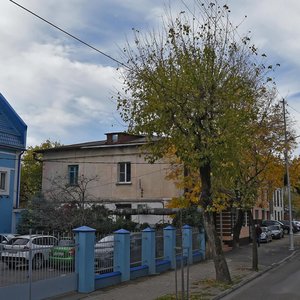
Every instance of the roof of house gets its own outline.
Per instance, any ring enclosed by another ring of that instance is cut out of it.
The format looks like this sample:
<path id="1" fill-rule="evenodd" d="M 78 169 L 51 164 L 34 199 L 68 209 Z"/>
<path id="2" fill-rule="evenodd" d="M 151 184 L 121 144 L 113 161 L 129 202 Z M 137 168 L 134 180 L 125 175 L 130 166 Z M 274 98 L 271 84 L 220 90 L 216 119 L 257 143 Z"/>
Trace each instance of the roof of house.
<path id="1" fill-rule="evenodd" d="M 24 122 L 11 106 L 0 92 L 0 146 L 7 148 L 20 149 L 25 149 L 26 145 L 27 126 Z"/>
<path id="2" fill-rule="evenodd" d="M 62 146 L 53 148 L 40 150 L 36 151 L 37 153 L 56 152 L 71 150 L 95 149 L 98 148 L 106 148 L 119 147 L 132 146 L 145 145 L 148 141 L 146 137 L 142 135 L 134 135 L 129 133 L 123 132 L 115 132 L 113 133 L 106 133 L 107 138 L 106 140 L 94 141 L 82 143 L 67 145 Z M 112 138 L 116 135 L 116 139 Z"/>

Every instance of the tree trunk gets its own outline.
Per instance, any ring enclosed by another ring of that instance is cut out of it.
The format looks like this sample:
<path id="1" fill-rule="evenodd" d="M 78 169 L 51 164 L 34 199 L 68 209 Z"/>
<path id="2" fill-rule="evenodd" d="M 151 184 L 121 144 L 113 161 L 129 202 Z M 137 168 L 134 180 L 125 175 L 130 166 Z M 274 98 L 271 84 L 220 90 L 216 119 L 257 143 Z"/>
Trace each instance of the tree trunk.
<path id="1" fill-rule="evenodd" d="M 231 283 L 231 278 L 227 263 L 223 252 L 221 242 L 219 238 L 216 230 L 214 221 L 213 214 L 208 208 L 212 205 L 211 188 L 211 167 L 209 161 L 204 164 L 200 166 L 200 175 L 202 187 L 200 199 L 201 204 L 204 210 L 203 215 L 204 224 L 206 231 L 207 236 L 211 244 L 212 248 L 213 257 L 216 274 L 216 280 L 227 283 Z"/>
<path id="2" fill-rule="evenodd" d="M 227 263 L 223 252 L 221 242 L 216 230 L 214 222 L 213 213 L 208 211 L 207 211 L 202 214 L 204 215 L 203 216 L 204 224 L 208 238 L 210 241 L 212 248 L 213 259 L 216 273 L 216 280 L 219 281 L 227 283 L 231 283 L 231 278 Z"/>
<path id="3" fill-rule="evenodd" d="M 233 248 L 239 247 L 239 242 L 240 232 L 243 224 L 244 218 L 244 211 L 241 209 L 239 209 L 237 210 L 236 221 L 233 227 Z"/>
<path id="4" fill-rule="evenodd" d="M 249 219 L 251 228 L 252 244 L 252 268 L 254 271 L 258 271 L 258 255 L 257 242 L 257 238 L 256 234 L 255 225 L 253 219 L 252 211 L 249 211 Z"/>

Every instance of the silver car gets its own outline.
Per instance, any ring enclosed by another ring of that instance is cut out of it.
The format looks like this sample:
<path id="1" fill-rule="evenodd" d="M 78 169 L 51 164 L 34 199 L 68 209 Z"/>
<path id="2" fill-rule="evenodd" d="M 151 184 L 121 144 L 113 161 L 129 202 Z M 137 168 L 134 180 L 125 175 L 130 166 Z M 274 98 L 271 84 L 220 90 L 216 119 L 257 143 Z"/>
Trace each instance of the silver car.
<path id="1" fill-rule="evenodd" d="M 45 261 L 48 261 L 49 257 L 49 253 L 53 246 L 57 245 L 57 240 L 55 237 L 48 235 L 22 235 L 11 239 L 7 244 L 4 244 L 4 248 L 1 254 L 1 258 L 2 262 L 6 263 L 9 268 L 20 266 L 28 265 L 31 261 L 33 269 L 38 269 L 43 266 Z"/>
<path id="2" fill-rule="evenodd" d="M 271 229 L 272 234 L 272 238 L 275 239 L 279 239 L 283 238 L 284 235 L 282 227 L 279 225 L 272 225 L 268 226 L 268 227 L 270 231 Z"/>
<path id="3" fill-rule="evenodd" d="M 267 243 L 272 241 L 272 234 L 271 230 L 267 227 L 261 227 L 262 233 L 260 235 L 260 242 L 265 242 Z"/>

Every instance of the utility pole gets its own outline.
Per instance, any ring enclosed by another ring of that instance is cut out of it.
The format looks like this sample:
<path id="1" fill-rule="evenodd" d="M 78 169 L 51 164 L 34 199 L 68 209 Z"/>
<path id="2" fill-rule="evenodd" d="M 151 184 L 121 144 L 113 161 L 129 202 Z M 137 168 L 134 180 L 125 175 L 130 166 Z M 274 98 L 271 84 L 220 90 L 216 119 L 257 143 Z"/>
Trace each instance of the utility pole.
<path id="1" fill-rule="evenodd" d="M 286 118 L 285 99 L 282 100 L 283 107 L 284 127 L 285 147 L 284 153 L 286 172 L 287 189 L 288 195 L 289 217 L 289 224 L 290 228 L 289 233 L 289 242 L 290 246 L 289 250 L 293 251 L 294 249 L 294 239 L 292 223 L 292 213 L 291 196 L 291 192 L 290 181 L 289 170 L 288 151 L 287 133 Z"/>

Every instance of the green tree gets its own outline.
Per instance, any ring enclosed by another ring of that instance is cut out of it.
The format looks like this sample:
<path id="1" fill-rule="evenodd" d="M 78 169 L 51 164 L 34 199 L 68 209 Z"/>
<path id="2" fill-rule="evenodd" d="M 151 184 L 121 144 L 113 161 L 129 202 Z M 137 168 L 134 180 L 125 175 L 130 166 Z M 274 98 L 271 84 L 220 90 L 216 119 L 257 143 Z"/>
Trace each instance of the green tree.
<path id="1" fill-rule="evenodd" d="M 20 193 L 20 206 L 25 207 L 29 200 L 35 195 L 41 191 L 42 185 L 42 162 L 40 161 L 41 157 L 36 151 L 60 146 L 60 143 L 56 142 L 52 142 L 49 140 L 47 140 L 40 145 L 31 146 L 27 149 L 22 158 L 21 172 Z"/>
<path id="2" fill-rule="evenodd" d="M 70 232 L 74 229 L 82 225 L 82 209 L 78 208 L 78 206 L 73 203 L 62 203 L 57 200 L 49 200 L 40 195 L 35 195 L 30 201 L 26 210 L 22 211 L 22 215 L 20 223 L 18 225 L 18 233 L 27 235 L 30 229 L 34 232 L 40 231 L 49 232 L 57 231 L 60 232 Z M 110 214 L 109 210 L 102 205 L 93 204 L 86 208 L 84 214 L 86 217 L 86 221 L 85 225 L 96 229 L 100 234 L 108 234 L 122 227 L 117 227 L 121 224 L 114 222 Z"/>
<path id="3" fill-rule="evenodd" d="M 135 46 L 127 45 L 123 52 L 127 67 L 121 71 L 124 78 L 124 91 L 119 93 L 118 106 L 124 121 L 129 122 L 130 128 L 134 133 L 144 134 L 149 137 L 150 160 L 154 160 L 165 155 L 171 147 L 175 147 L 177 155 L 187 168 L 198 169 L 201 185 L 201 192 L 199 203 L 204 210 L 203 219 L 206 232 L 212 246 L 217 280 L 230 282 L 231 278 L 214 222 L 213 213 L 214 199 L 221 187 L 230 186 L 235 174 L 236 162 L 251 143 L 252 136 L 249 130 L 257 112 L 258 99 L 262 100 L 272 79 L 267 76 L 267 72 L 273 70 L 272 66 L 267 67 L 257 61 L 258 53 L 255 47 L 251 44 L 248 36 L 236 41 L 234 31 L 229 20 L 229 10 L 227 6 L 220 7 L 214 3 L 202 6 L 195 0 L 195 5 L 198 9 L 190 19 L 183 11 L 175 19 L 169 18 L 166 22 L 162 32 L 149 34 L 144 36 L 135 30 Z M 203 20 L 198 21 L 197 16 L 203 16 Z M 154 138 L 157 142 L 153 143 Z"/>
<path id="4" fill-rule="evenodd" d="M 267 207 L 275 189 L 282 186 L 282 179 L 284 171 L 284 166 L 282 156 L 285 147 L 283 119 L 282 109 L 279 105 L 273 90 L 269 93 L 266 93 L 262 103 L 259 101 L 257 107 L 257 113 L 256 117 L 253 121 L 251 130 L 253 138 L 251 144 L 247 150 L 243 152 L 242 159 L 238 160 L 236 165 L 237 175 L 234 180 L 235 185 L 232 189 L 239 190 L 239 201 L 234 202 L 234 206 L 238 208 L 238 214 L 234 228 L 233 235 L 234 244 L 237 244 L 243 219 L 243 214 L 247 213 L 249 217 L 252 230 L 252 237 L 256 235 L 252 213 L 253 206 Z M 254 237 L 253 242 L 253 247 L 252 266 L 254 270 L 258 270 L 258 258 L 256 240 Z M 290 149 L 295 145 L 294 140 L 295 133 L 292 126 L 292 122 L 289 121 L 288 131 L 289 141 L 288 145 Z"/>

